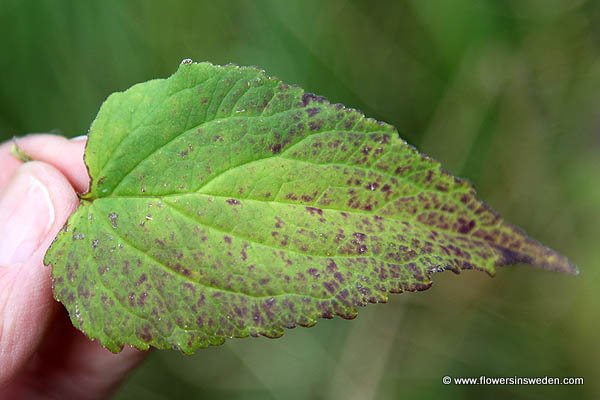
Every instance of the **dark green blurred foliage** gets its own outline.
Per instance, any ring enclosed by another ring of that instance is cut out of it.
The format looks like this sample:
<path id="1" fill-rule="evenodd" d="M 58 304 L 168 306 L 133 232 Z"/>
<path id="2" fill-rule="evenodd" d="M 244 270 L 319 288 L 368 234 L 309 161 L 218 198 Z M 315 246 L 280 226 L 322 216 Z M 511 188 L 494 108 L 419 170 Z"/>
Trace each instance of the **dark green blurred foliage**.
<path id="1" fill-rule="evenodd" d="M 155 352 L 119 391 L 117 398 L 342 399 L 520 398 L 524 399 L 599 398 L 600 392 L 600 349 L 596 341 L 600 323 L 600 255 L 597 244 L 600 220 L 600 2 L 593 0 L 541 0 L 275 1 L 133 1 L 1 0 L 0 5 L 0 138 L 32 132 L 57 131 L 70 136 L 84 134 L 105 96 L 141 81 L 172 74 L 181 59 L 260 66 L 271 74 L 398 126 L 407 140 L 441 161 L 448 170 L 474 181 L 481 196 L 509 220 L 524 227 L 533 236 L 564 253 L 580 266 L 583 274 L 575 278 L 517 266 L 500 270 L 494 280 L 482 273 L 440 274 L 430 291 L 392 296 L 389 306 L 368 306 L 355 321 L 323 321 L 311 329 L 297 328 L 278 340 L 258 339 L 232 340 L 222 347 L 206 349 L 189 358 L 174 352 Z M 584 386 L 445 386 L 440 381 L 443 376 L 584 376 Z"/>

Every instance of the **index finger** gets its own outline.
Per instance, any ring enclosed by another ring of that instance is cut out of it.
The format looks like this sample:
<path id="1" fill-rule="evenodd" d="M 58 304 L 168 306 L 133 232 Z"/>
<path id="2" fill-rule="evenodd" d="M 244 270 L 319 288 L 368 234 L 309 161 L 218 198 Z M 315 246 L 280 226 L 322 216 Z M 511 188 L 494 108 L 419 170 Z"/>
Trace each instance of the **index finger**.
<path id="1" fill-rule="evenodd" d="M 66 177 L 74 188 L 79 193 L 86 193 L 89 183 L 89 176 L 83 160 L 83 156 L 87 137 L 72 139 L 67 139 L 61 136 L 46 134 L 33 134 L 15 139 L 17 144 L 22 151 L 35 160 L 45 162 L 55 167 Z M 24 163 L 11 155 L 11 149 L 14 144 L 11 140 L 0 144 L 0 192 L 5 187 L 17 170 Z"/>

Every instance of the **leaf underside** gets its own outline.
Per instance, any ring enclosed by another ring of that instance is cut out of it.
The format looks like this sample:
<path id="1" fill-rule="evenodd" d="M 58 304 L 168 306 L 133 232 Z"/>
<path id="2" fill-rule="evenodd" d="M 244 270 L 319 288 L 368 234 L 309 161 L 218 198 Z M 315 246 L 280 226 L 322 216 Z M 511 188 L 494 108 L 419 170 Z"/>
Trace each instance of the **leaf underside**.
<path id="1" fill-rule="evenodd" d="M 85 159 L 92 181 L 90 190 L 46 254 L 45 263 L 53 266 L 54 297 L 65 305 L 75 326 L 113 352 L 127 344 L 140 348 L 176 348 L 188 354 L 200 347 L 222 344 L 227 337 L 281 336 L 284 328 L 314 325 L 318 318 L 355 318 L 358 306 L 387 301 L 388 294 L 428 289 L 433 271 L 477 269 L 493 274 L 496 266 L 525 263 L 556 271 L 575 272 L 575 267 L 565 258 L 526 236 L 522 231 L 507 223 L 476 197 L 471 185 L 444 172 L 436 161 L 421 154 L 401 140 L 395 128 L 265 75 L 260 69 L 184 62 L 173 76 L 140 84 L 107 98 L 90 129 Z"/>

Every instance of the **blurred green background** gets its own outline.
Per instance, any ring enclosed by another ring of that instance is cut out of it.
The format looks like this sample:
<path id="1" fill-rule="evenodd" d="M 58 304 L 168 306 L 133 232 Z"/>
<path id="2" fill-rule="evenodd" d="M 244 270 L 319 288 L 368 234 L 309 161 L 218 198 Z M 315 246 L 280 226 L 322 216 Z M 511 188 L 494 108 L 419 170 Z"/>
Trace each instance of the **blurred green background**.
<path id="1" fill-rule="evenodd" d="M 525 228 L 533 236 L 569 256 L 583 271 L 577 278 L 519 266 L 502 269 L 493 280 L 483 273 L 439 274 L 431 291 L 393 296 L 389 305 L 368 306 L 355 321 L 321 321 L 315 328 L 289 330 L 282 339 L 240 339 L 187 356 L 168 351 L 154 352 L 117 393 L 117 399 L 428 399 L 435 398 L 600 399 L 600 249 L 600 2 L 593 0 L 454 0 L 360 1 L 356 0 L 242 1 L 135 1 L 1 0 L 0 5 L 0 138 L 50 130 L 70 136 L 84 134 L 106 95 L 139 82 L 173 73 L 182 59 L 261 66 L 271 74 L 398 126 L 405 139 L 442 162 L 447 169 L 474 182 L 480 195 L 509 220 Z M 585 376 L 584 386 L 444 386 L 440 380 L 444 376 Z"/>

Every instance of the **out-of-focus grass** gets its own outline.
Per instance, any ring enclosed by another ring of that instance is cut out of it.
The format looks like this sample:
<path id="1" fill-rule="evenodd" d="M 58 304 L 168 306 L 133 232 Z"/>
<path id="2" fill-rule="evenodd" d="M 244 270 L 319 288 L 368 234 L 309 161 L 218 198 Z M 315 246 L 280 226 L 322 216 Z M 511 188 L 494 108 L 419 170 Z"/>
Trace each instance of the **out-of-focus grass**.
<path id="1" fill-rule="evenodd" d="M 165 399 L 170 398 L 342 399 L 519 398 L 527 399 L 596 398 L 600 395 L 600 348 L 596 341 L 600 325 L 600 253 L 597 245 L 600 222 L 600 5 L 597 1 L 523 0 L 358 1 L 354 0 L 314 1 L 112 1 L 94 2 L 2 0 L 0 8 L 0 133 L 3 138 L 24 133 L 57 130 L 71 136 L 84 133 L 106 95 L 141 81 L 170 74 L 182 58 L 261 66 L 271 74 L 398 126 L 407 140 L 441 161 L 449 171 L 473 180 L 482 198 L 534 236 L 571 257 L 583 270 L 579 278 L 519 267 L 501 269 L 493 280 L 481 273 L 440 274 L 429 292 L 392 296 L 390 305 L 366 307 L 355 321 L 321 321 L 315 328 L 290 330 L 283 339 L 232 340 L 222 347 L 203 350 L 190 358 L 173 352 L 155 352 L 121 389 L 117 398 Z M 584 376 L 585 386 L 444 386 L 441 376 Z"/>

